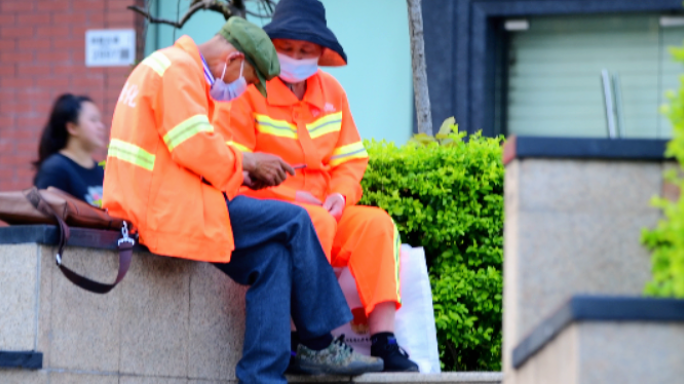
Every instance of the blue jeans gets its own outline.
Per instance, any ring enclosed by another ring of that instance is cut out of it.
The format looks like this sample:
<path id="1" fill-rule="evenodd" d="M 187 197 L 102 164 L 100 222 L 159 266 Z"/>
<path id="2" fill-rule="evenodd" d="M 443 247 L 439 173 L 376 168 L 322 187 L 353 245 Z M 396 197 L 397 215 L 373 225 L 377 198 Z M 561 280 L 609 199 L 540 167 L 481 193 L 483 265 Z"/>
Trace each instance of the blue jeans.
<path id="1" fill-rule="evenodd" d="M 250 384 L 286 383 L 284 376 L 290 357 L 290 317 L 294 323 L 301 338 L 306 339 L 324 335 L 351 320 L 352 316 L 333 271 L 322 249 L 308 214 L 303 208 L 291 204 L 270 200 L 258 200 L 242 196 L 238 196 L 228 203 L 229 212 L 236 248 L 229 263 L 214 264 L 237 283 L 250 286 L 246 295 L 246 328 L 244 340 L 243 355 L 236 368 L 236 374 L 241 383 Z"/>

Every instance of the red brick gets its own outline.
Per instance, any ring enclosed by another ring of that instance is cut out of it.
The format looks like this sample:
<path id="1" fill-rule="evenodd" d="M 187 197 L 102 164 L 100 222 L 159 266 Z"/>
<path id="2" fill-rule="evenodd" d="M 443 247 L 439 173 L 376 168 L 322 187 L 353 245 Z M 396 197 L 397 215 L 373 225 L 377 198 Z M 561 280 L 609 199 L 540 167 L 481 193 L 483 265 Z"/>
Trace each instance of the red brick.
<path id="1" fill-rule="evenodd" d="M 36 140 L 28 141 L 24 144 L 22 152 L 25 152 L 31 154 L 32 161 L 15 169 L 15 176 L 19 179 L 25 178 L 27 177 L 31 178 L 35 175 L 35 171 L 32 164 L 33 160 L 37 159 L 38 147 L 37 139 Z"/>
<path id="2" fill-rule="evenodd" d="M 49 13 L 43 13 L 34 12 L 26 14 L 21 14 L 17 15 L 17 25 L 30 25 L 47 24 L 51 22 L 51 17 Z M 57 3 L 61 3 L 61 1 L 56 1 L 48 1 L 42 2 L 42 4 Z"/>
<path id="3" fill-rule="evenodd" d="M 114 82 L 118 83 L 119 82 L 124 82 L 132 72 L 133 68 L 129 66 L 123 67 L 111 67 L 107 69 L 107 73 L 110 78 L 110 83 Z"/>
<path id="4" fill-rule="evenodd" d="M 97 89 L 98 86 L 101 90 L 104 85 L 104 79 L 100 77 L 88 77 L 80 76 L 72 79 L 72 85 L 75 87 L 93 87 Z"/>
<path id="5" fill-rule="evenodd" d="M 117 29 L 129 29 L 134 27 L 133 22 L 127 21 L 114 21 L 112 22 L 108 22 L 107 25 L 108 28 Z"/>
<path id="6" fill-rule="evenodd" d="M 39 131 L 43 126 L 46 122 L 47 117 L 25 117 L 16 119 L 18 129 L 27 130 L 33 128 L 34 131 Z"/>
<path id="7" fill-rule="evenodd" d="M 33 130 L 29 129 L 24 130 L 19 127 L 15 127 L 17 128 L 8 132 L 7 131 L 9 140 L 13 148 L 16 140 L 27 139 L 25 140 L 37 139 L 36 134 Z"/>
<path id="8" fill-rule="evenodd" d="M 53 102 L 56 97 L 52 97 L 50 101 L 40 102 L 33 105 L 32 112 L 33 113 L 39 116 L 48 116 L 48 115 L 52 108 Z M 65 92 L 61 91 L 56 94 L 61 94 Z"/>
<path id="9" fill-rule="evenodd" d="M 0 160 L 0 164 L 5 165 L 9 165 L 13 166 L 30 164 L 33 159 L 33 156 L 27 154 L 21 153 L 15 153 L 15 156 L 3 156 Z"/>
<path id="10" fill-rule="evenodd" d="M 45 88 L 56 89 L 67 89 L 70 85 L 70 78 L 66 76 L 59 77 L 53 77 L 41 78 L 39 77 L 35 79 L 37 86 Z"/>
<path id="11" fill-rule="evenodd" d="M 86 70 L 85 64 L 82 62 L 73 62 L 73 64 L 65 64 L 59 63 L 52 65 L 52 75 L 74 75 L 83 74 Z"/>
<path id="12" fill-rule="evenodd" d="M 14 77 L 2 77 L 0 80 L 0 87 L 5 88 L 20 88 L 24 87 L 28 85 L 32 85 L 32 81 L 30 79 L 26 79 Z M 2 106 L 0 104 L 0 109 Z"/>
<path id="13" fill-rule="evenodd" d="M 12 168 L 4 168 L 0 169 L 0 180 L 10 180 L 13 178 L 14 174 L 14 172 Z M 2 190 L 1 186 L 0 189 L 1 190 Z M 10 189 L 5 189 L 8 190 Z"/>
<path id="14" fill-rule="evenodd" d="M 88 12 L 87 14 L 86 21 L 86 25 L 90 27 L 91 28 L 103 28 L 104 26 L 105 17 L 103 13 L 101 12 Z"/>
<path id="15" fill-rule="evenodd" d="M 98 10 L 103 11 L 105 8 L 105 1 L 99 0 L 73 0 L 72 6 L 74 10 Z"/>
<path id="16" fill-rule="evenodd" d="M 33 164 L 27 164 L 24 169 L 19 169 L 15 170 L 15 175 L 17 182 L 26 185 L 31 185 L 36 171 L 33 168 Z M 34 157 L 34 160 L 37 159 L 37 153 Z M 34 152 L 38 150 L 34 148 Z"/>
<path id="17" fill-rule="evenodd" d="M 77 50 L 72 53 L 72 58 L 74 62 L 79 63 L 84 63 L 85 65 L 85 51 L 83 50 Z"/>
<path id="18" fill-rule="evenodd" d="M 33 61 L 33 53 L 13 52 L 0 51 L 0 62 L 7 63 L 29 63 Z"/>
<path id="19" fill-rule="evenodd" d="M 17 65 L 17 71 L 18 75 L 35 76 L 45 75 L 50 73 L 51 68 L 48 63 L 34 62 L 36 63 Z"/>
<path id="20" fill-rule="evenodd" d="M 7 26 L 9 26 L 14 25 L 15 21 L 15 15 L 10 13 L 6 13 L 4 14 L 0 13 L 0 25 Z"/>
<path id="21" fill-rule="evenodd" d="M 123 87 L 118 87 L 110 85 L 106 89 L 104 97 L 108 99 L 108 100 L 112 100 L 116 103 L 121 94 Z"/>
<path id="22" fill-rule="evenodd" d="M 86 20 L 86 12 L 80 11 L 73 11 L 75 12 L 61 13 L 52 13 L 51 21 L 53 25 L 62 25 L 67 22 L 70 24 L 85 24 Z"/>
<path id="23" fill-rule="evenodd" d="M 14 117 L 12 116 L 1 116 L 0 119 L 0 127 L 7 129 L 7 127 L 13 127 L 14 125 Z M 2 152 L 2 148 L 0 145 L 0 152 Z"/>
<path id="24" fill-rule="evenodd" d="M 37 28 L 36 32 L 36 36 L 45 37 L 58 37 L 69 36 L 69 25 L 62 25 L 60 26 L 41 26 Z"/>
<path id="25" fill-rule="evenodd" d="M 27 188 L 31 186 L 30 180 L 26 180 L 16 181 L 12 180 L 12 181 L 3 182 L 0 186 L 1 189 L 5 191 L 15 191 L 22 190 Z"/>
<path id="26" fill-rule="evenodd" d="M 107 2 L 106 9 L 109 11 L 126 10 L 126 7 L 137 4 L 134 2 L 136 1 L 126 0 L 108 0 Z M 128 12 L 133 13 L 132 11 L 128 11 Z"/>
<path id="27" fill-rule="evenodd" d="M 30 38 L 26 39 L 17 39 L 17 50 L 22 50 L 29 51 L 49 49 L 51 45 L 50 39 L 46 38 Z"/>
<path id="28" fill-rule="evenodd" d="M 50 1 L 41 1 L 39 6 L 37 7 L 39 10 L 56 11 L 67 11 L 71 9 L 71 0 L 52 0 Z M 67 22 L 69 21 L 64 21 Z"/>
<path id="29" fill-rule="evenodd" d="M 85 34 L 87 30 L 92 29 L 94 28 L 90 27 L 87 27 L 84 25 L 72 25 L 71 30 L 71 36 L 74 38 L 82 38 L 85 42 Z"/>
<path id="30" fill-rule="evenodd" d="M 49 52 L 41 52 L 37 53 L 36 58 L 38 62 L 46 62 L 50 63 L 61 62 L 69 62 L 71 59 L 71 53 L 67 51 L 53 51 Z"/>
<path id="31" fill-rule="evenodd" d="M 15 39 L 0 39 L 0 52 L 12 50 L 14 50 L 16 46 Z"/>
<path id="32" fill-rule="evenodd" d="M 16 103 L 6 103 L 0 104 L 0 113 L 8 113 L 19 114 L 19 115 L 31 113 L 34 111 L 34 106 L 27 104 L 21 104 L 14 102 Z M 0 79 L 0 84 L 2 84 L 2 79 Z"/>
<path id="33" fill-rule="evenodd" d="M 34 1 L 20 0 L 21 1 L 2 0 L 0 3 L 0 12 L 4 13 L 32 11 L 33 9 Z"/>
<path id="34" fill-rule="evenodd" d="M 85 37 L 82 38 L 67 38 L 57 39 L 53 40 L 52 44 L 53 48 L 60 49 L 68 49 L 85 50 Z"/>
<path id="35" fill-rule="evenodd" d="M 106 14 L 106 19 L 109 24 L 115 23 L 123 23 L 128 26 L 132 27 L 135 21 L 135 14 L 131 11 L 124 11 L 122 12 L 110 12 Z"/>
<path id="36" fill-rule="evenodd" d="M 5 103 L 11 102 L 15 101 L 15 91 L 11 89 L 4 89 L 0 88 L 0 104 Z"/>
<path id="37" fill-rule="evenodd" d="M 34 30 L 32 26 L 6 26 L 8 27 L 2 26 L 4 27 L 0 27 L 0 38 L 25 37 L 34 35 Z"/>
<path id="38" fill-rule="evenodd" d="M 86 69 L 83 73 L 89 76 L 99 76 L 105 78 L 107 74 L 107 68 L 105 67 L 87 67 Z"/>
<path id="39" fill-rule="evenodd" d="M 22 89 L 17 92 L 17 102 L 20 104 L 28 104 L 32 105 L 40 103 L 51 102 L 52 98 L 52 93 L 50 90 L 37 88 L 37 89 L 32 88 L 28 89 Z"/>
<path id="40" fill-rule="evenodd" d="M 16 104 L 15 100 L 11 102 L 6 102 L 0 103 L 0 114 L 14 115 L 16 112 L 15 110 Z M 0 86 L 2 86 L 2 81 L 4 80 L 0 78 Z"/>
<path id="41" fill-rule="evenodd" d="M 0 63 L 0 76 L 13 76 L 16 74 L 15 65 L 13 64 L 4 64 Z"/>

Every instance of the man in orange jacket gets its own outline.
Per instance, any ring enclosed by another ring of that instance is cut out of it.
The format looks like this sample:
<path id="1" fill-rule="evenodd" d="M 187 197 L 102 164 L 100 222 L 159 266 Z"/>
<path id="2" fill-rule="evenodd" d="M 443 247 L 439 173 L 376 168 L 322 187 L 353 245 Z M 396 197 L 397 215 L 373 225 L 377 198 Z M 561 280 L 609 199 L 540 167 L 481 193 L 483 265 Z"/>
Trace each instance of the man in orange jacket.
<path id="1" fill-rule="evenodd" d="M 383 358 L 386 371 L 418 371 L 418 367 L 398 345 L 393 335 L 395 312 L 401 305 L 399 276 L 399 236 L 392 219 L 383 209 L 356 205 L 363 194 L 360 184 L 368 162 L 368 156 L 352 118 L 344 90 L 332 76 L 318 69 L 318 65 L 339 66 L 346 65 L 346 55 L 334 35 L 326 26 L 325 9 L 318 0 L 282 0 L 277 4 L 271 23 L 263 27 L 275 45 L 281 67 L 280 76 L 267 82 L 268 97 L 252 87 L 241 97 L 230 103 L 217 103 L 213 121 L 220 132 L 233 137 L 228 144 L 246 153 L 266 152 L 281 156 L 287 163 L 300 165 L 297 174 L 276 187 L 255 191 L 242 187 L 240 194 L 262 199 L 276 199 L 301 205 L 309 212 L 322 245 L 333 267 L 348 266 L 356 281 L 359 295 L 368 319 L 372 342 L 371 355 Z"/>
<path id="2" fill-rule="evenodd" d="M 262 202 L 236 194 L 242 183 L 255 187 L 280 185 L 295 170 L 275 155 L 242 153 L 226 145 L 223 136 L 216 134 L 209 120 L 214 108 L 214 100 L 227 101 L 239 96 L 251 82 L 266 96 L 265 81 L 279 74 L 279 65 L 274 47 L 263 30 L 241 18 L 232 17 L 214 38 L 198 46 L 187 36 L 181 37 L 173 46 L 153 53 L 134 69 L 126 82 L 115 109 L 105 175 L 103 205 L 112 214 L 130 221 L 138 228 L 141 242 L 153 252 L 163 255 L 211 262 L 240 284 L 250 285 L 247 294 L 246 326 L 243 355 L 235 371 L 241 383 L 287 383 L 283 375 L 290 359 L 288 332 L 291 318 L 306 338 L 295 361 L 303 372 L 351 374 L 382 370 L 382 361 L 353 353 L 341 338 L 334 341 L 330 331 L 352 317 L 305 209 L 278 202 Z"/>

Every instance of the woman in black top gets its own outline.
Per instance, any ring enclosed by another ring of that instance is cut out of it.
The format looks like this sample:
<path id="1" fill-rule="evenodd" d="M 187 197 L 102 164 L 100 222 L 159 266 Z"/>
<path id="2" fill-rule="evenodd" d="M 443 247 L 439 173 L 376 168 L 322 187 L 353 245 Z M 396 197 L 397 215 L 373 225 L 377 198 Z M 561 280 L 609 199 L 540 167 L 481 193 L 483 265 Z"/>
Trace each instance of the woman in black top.
<path id="1" fill-rule="evenodd" d="M 106 146 L 107 134 L 98 109 L 91 99 L 86 96 L 75 96 L 71 94 L 64 94 L 57 99 L 54 105 L 48 122 L 43 131 L 39 147 L 39 159 L 34 164 L 38 170 L 34 180 L 35 186 L 41 189 L 51 186 L 62 190 L 93 205 L 98 205 L 102 196 L 104 169 L 97 164 L 92 155 L 96 151 Z"/>

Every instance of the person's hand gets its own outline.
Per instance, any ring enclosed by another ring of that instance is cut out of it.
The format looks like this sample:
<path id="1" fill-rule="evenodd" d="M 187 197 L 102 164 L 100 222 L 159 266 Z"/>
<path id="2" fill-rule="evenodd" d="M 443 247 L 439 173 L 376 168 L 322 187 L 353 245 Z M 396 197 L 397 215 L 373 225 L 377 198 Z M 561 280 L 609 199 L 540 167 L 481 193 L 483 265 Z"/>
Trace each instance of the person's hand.
<path id="1" fill-rule="evenodd" d="M 267 187 L 263 182 L 254 180 L 250 177 L 249 172 L 245 171 L 243 171 L 243 185 L 253 190 L 259 190 Z"/>
<path id="2" fill-rule="evenodd" d="M 327 210 L 337 221 L 339 221 L 344 210 L 346 203 L 344 196 L 338 193 L 335 193 L 328 196 L 323 204 L 323 208 Z"/>
<path id="3" fill-rule="evenodd" d="M 253 183 L 249 175 L 249 172 L 245 171 L 242 172 L 243 176 L 243 185 L 248 186 L 248 187 L 253 184 Z"/>
<path id="4" fill-rule="evenodd" d="M 282 183 L 287 177 L 288 173 L 294 177 L 296 171 L 288 164 L 279 157 L 271 154 L 263 153 L 255 153 L 243 152 L 243 169 L 249 173 L 250 181 L 257 183 L 261 182 L 266 187 L 276 186 Z"/>
<path id="5" fill-rule="evenodd" d="M 318 199 L 310 193 L 306 191 L 296 191 L 295 197 L 295 201 L 298 202 L 303 203 L 320 206 L 324 204 Z"/>

